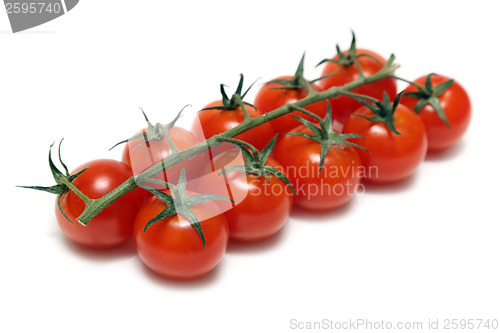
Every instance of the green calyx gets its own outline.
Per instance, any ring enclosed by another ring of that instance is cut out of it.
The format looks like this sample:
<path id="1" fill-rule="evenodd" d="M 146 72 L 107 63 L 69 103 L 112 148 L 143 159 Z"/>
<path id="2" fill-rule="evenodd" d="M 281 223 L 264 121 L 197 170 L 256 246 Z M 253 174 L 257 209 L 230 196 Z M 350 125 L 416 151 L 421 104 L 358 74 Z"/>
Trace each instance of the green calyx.
<path id="1" fill-rule="evenodd" d="M 384 90 L 383 100 L 381 101 L 371 97 L 353 93 L 345 93 L 345 95 L 349 96 L 354 99 L 361 103 L 371 110 L 374 114 L 373 118 L 357 114 L 351 115 L 361 117 L 370 121 L 377 122 L 384 122 L 391 131 L 392 132 L 397 135 L 402 135 L 395 127 L 394 120 L 394 114 L 404 91 L 400 92 L 392 103 L 388 95 Z"/>
<path id="2" fill-rule="evenodd" d="M 187 196 L 186 184 L 187 182 L 185 168 L 183 168 L 181 172 L 178 184 L 176 185 L 161 180 L 153 179 L 146 179 L 139 185 L 149 191 L 166 204 L 166 208 L 147 223 L 142 231 L 145 232 L 152 225 L 162 220 L 177 214 L 184 216 L 191 224 L 198 234 L 203 244 L 204 248 L 206 248 L 206 242 L 200 222 L 195 214 L 191 209 L 194 205 L 204 202 L 218 200 L 227 200 L 232 201 L 231 199 L 223 196 L 212 194 L 203 194 Z M 170 190 L 171 195 L 144 184 L 145 182 L 158 184 L 167 186 Z"/>
<path id="3" fill-rule="evenodd" d="M 362 57 L 367 57 L 379 62 L 379 60 L 369 54 L 361 53 L 363 54 L 356 54 L 357 49 L 356 48 L 356 39 L 354 31 L 351 31 L 352 35 L 352 39 L 351 44 L 349 50 L 345 53 L 341 51 L 339 45 L 336 45 L 336 49 L 338 60 L 334 59 L 323 59 L 317 66 L 327 62 L 331 62 L 345 67 L 349 67 L 353 65 L 356 65 L 362 77 L 362 72 L 358 62 L 358 59 Z"/>
<path id="4" fill-rule="evenodd" d="M 217 140 L 221 142 L 230 142 L 240 149 L 245 161 L 245 165 L 232 165 L 225 168 L 219 173 L 219 176 L 234 171 L 239 170 L 244 171 L 248 174 L 252 174 L 261 177 L 267 177 L 269 184 L 272 175 L 283 181 L 296 193 L 295 189 L 285 174 L 273 167 L 266 165 L 266 162 L 274 147 L 277 139 L 277 134 L 260 152 L 253 146 L 247 142 L 232 138 L 222 136 L 218 136 Z"/>
<path id="5" fill-rule="evenodd" d="M 81 171 L 73 175 L 70 175 L 67 167 L 62 160 L 61 155 L 61 146 L 63 139 L 59 143 L 58 151 L 59 161 L 64 169 L 65 173 L 62 173 L 55 165 L 52 159 L 51 152 L 54 143 L 50 145 L 49 154 L 49 163 L 50 169 L 54 178 L 56 185 L 51 186 L 47 187 L 37 186 L 18 186 L 18 187 L 37 190 L 46 192 L 58 195 L 57 200 L 58 207 L 63 216 L 71 223 L 74 224 L 67 216 L 63 210 L 61 206 L 60 200 L 61 196 L 70 190 L 74 190 L 76 194 L 80 196 L 86 203 L 89 199 L 80 192 L 75 186 L 71 184 L 78 176 L 88 169 L 88 168 Z"/>
<path id="6" fill-rule="evenodd" d="M 222 97 L 222 106 L 211 107 L 202 109 L 201 111 L 208 110 L 235 110 L 241 108 L 245 114 L 246 117 L 249 117 L 245 107 L 245 105 L 255 109 L 255 106 L 249 103 L 243 101 L 246 95 L 256 82 L 255 80 L 242 94 L 243 88 L 244 76 L 240 73 L 240 79 L 236 91 L 232 95 L 230 99 L 225 91 L 225 85 L 223 84 L 220 85 L 220 90 Z"/>
<path id="7" fill-rule="evenodd" d="M 308 81 L 304 78 L 304 68 L 305 52 L 304 52 L 294 75 L 291 80 L 281 79 L 268 81 L 267 83 L 275 83 L 280 84 L 283 86 L 270 88 L 271 89 L 281 89 L 285 90 L 292 89 L 301 89 L 304 93 L 309 91 L 309 92 L 313 91 L 311 84 L 315 82 L 331 76 L 338 75 L 336 74 L 331 74 L 320 77 L 314 80 Z"/>
<path id="8" fill-rule="evenodd" d="M 317 142 L 321 144 L 319 174 L 321 171 L 323 166 L 328 152 L 331 146 L 336 145 L 347 145 L 356 147 L 368 151 L 363 147 L 357 144 L 345 140 L 347 139 L 358 138 L 364 138 L 363 136 L 352 133 L 345 134 L 341 133 L 337 133 L 333 131 L 332 112 L 330 104 L 328 101 L 327 111 L 325 119 L 319 119 L 319 126 L 303 118 L 294 115 L 290 115 L 298 120 L 310 130 L 312 131 L 312 134 L 300 133 L 293 132 L 284 134 L 285 135 L 291 135 L 300 136 Z"/>
<path id="9" fill-rule="evenodd" d="M 309 82 L 305 80 L 303 75 L 304 73 L 304 67 L 305 51 L 301 59 L 299 64 L 293 77 L 289 80 L 284 79 L 272 80 L 266 83 L 275 83 L 283 85 L 279 87 L 271 88 L 272 89 L 299 89 L 306 92 L 310 89 L 310 85 L 313 81 Z"/>
<path id="10" fill-rule="evenodd" d="M 420 85 L 413 82 L 398 78 L 416 87 L 419 90 L 416 92 L 410 92 L 403 95 L 406 96 L 416 98 L 419 100 L 416 105 L 414 109 L 415 113 L 419 113 L 423 107 L 427 104 L 429 104 L 433 107 L 440 118 L 446 125 L 449 128 L 451 128 L 443 109 L 438 98 L 442 94 L 454 83 L 453 78 L 445 82 L 435 86 L 432 85 L 432 75 L 437 75 L 431 72 L 426 78 L 425 86 Z"/>
<path id="11" fill-rule="evenodd" d="M 167 124 L 156 123 L 156 125 L 152 125 L 147 116 L 142 108 L 140 109 L 146 121 L 148 128 L 148 132 L 142 132 L 125 140 L 119 142 L 109 149 L 110 150 L 121 144 L 138 139 L 142 139 L 145 140 L 138 145 L 133 149 L 136 149 L 143 145 L 148 144 L 150 141 L 166 139 L 172 151 L 177 151 L 168 133 L 168 132 L 175 124 L 180 117 L 183 111 L 188 105 L 185 105 L 172 121 Z"/>

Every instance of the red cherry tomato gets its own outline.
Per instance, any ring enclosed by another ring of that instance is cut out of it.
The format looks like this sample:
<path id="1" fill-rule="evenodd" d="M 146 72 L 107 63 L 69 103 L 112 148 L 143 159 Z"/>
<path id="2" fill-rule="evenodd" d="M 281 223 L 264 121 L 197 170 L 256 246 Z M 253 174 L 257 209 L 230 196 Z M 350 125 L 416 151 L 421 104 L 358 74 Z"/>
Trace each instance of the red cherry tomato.
<path id="1" fill-rule="evenodd" d="M 294 103 L 308 96 L 308 92 L 299 88 L 295 89 L 294 88 L 282 89 L 284 85 L 276 82 L 269 82 L 262 87 L 257 94 L 254 103 L 254 105 L 260 110 L 267 113 L 287 104 Z M 314 118 L 298 111 L 294 111 L 294 112 L 271 121 L 271 123 L 276 133 L 281 135 L 288 132 L 301 124 L 297 119 L 290 116 L 295 115 L 306 119 L 310 121 L 315 121 Z M 305 107 L 305 109 L 323 118 L 325 117 L 327 106 L 327 101 L 326 100 L 311 104 Z M 283 76 L 273 80 L 283 80 L 292 81 L 294 76 Z M 315 91 L 319 91 L 322 89 L 318 85 L 313 83 L 311 86 Z"/>
<path id="2" fill-rule="evenodd" d="M 137 215 L 134 227 L 133 237 L 136 248 L 141 259 L 150 269 L 160 275 L 176 279 L 192 279 L 203 275 L 212 270 L 221 260 L 227 247 L 229 231 L 224 215 L 214 215 L 216 210 L 213 204 L 209 202 L 205 202 L 194 205 L 191 209 L 198 219 L 204 235 L 206 244 L 206 249 L 200 237 L 192 225 L 184 216 L 176 214 L 153 224 L 144 232 L 144 227 L 148 222 L 165 209 L 166 205 L 154 195 L 143 206 Z"/>
<path id="3" fill-rule="evenodd" d="M 333 209 L 343 205 L 348 202 L 355 193 L 356 189 L 360 182 L 359 170 L 361 165 L 360 159 L 353 147 L 343 144 L 335 144 L 331 145 L 326 156 L 323 167 L 320 172 L 321 143 L 299 136 L 285 135 L 276 147 L 274 158 L 283 166 L 290 181 L 298 194 L 294 198 L 294 205 L 312 211 L 323 211 Z M 312 131 L 302 124 L 290 132 L 312 134 Z"/>
<path id="4" fill-rule="evenodd" d="M 234 150 L 214 157 L 213 164 L 206 167 L 215 171 L 208 173 L 206 177 L 199 182 L 199 192 L 206 194 L 217 194 L 231 198 L 235 202 L 223 201 L 217 201 L 222 213 L 226 216 L 229 226 L 230 238 L 239 241 L 257 241 L 271 236 L 279 231 L 287 221 L 292 207 L 293 197 L 293 190 L 282 181 L 273 175 L 270 176 L 270 183 L 266 176 L 260 176 L 249 174 L 242 170 L 231 171 L 224 175 L 218 175 L 223 169 L 233 165 L 240 165 L 245 164 L 240 154 L 235 158 Z M 272 158 L 266 159 L 266 165 L 282 171 L 282 166 Z"/>
<path id="5" fill-rule="evenodd" d="M 134 220 L 136 215 L 146 198 L 150 196 L 149 192 L 141 188 L 137 188 L 121 197 L 103 210 L 85 226 L 81 225 L 76 219 L 80 216 L 85 207 L 84 201 L 70 190 L 63 194 L 60 199 L 62 209 L 71 222 L 66 219 L 60 211 L 56 201 L 56 215 L 59 226 L 65 235 L 76 243 L 89 248 L 109 248 L 122 244 L 131 238 Z M 78 167 L 72 174 L 88 168 L 72 182 L 82 193 L 92 199 L 97 199 L 108 193 L 129 178 L 133 176 L 131 168 L 127 165 L 119 161 L 103 159 L 89 162 Z"/>
<path id="6" fill-rule="evenodd" d="M 356 116 L 351 116 L 347 121 L 344 127 L 344 133 L 356 133 L 367 139 L 358 138 L 350 140 L 352 142 L 361 145 L 369 151 L 369 153 L 361 149 L 356 148 L 364 166 L 364 172 L 365 180 L 375 183 L 388 183 L 402 180 L 413 174 L 416 169 L 424 159 L 427 151 L 427 139 L 424 125 L 420 118 L 413 112 L 403 105 L 398 105 L 393 115 L 395 128 L 401 135 L 393 133 L 388 127 L 385 122 L 375 122 Z M 363 106 L 354 113 L 368 117 L 373 117 L 374 113 L 365 106 Z"/>
<path id="7" fill-rule="evenodd" d="M 241 108 L 237 107 L 236 109 L 227 110 L 209 109 L 198 112 L 193 122 L 192 131 L 199 140 L 204 140 L 233 128 L 242 123 L 245 119 L 244 114 Z M 260 150 L 275 136 L 274 130 L 270 123 L 265 123 L 261 125 L 243 133 L 234 138 L 245 141 L 251 144 Z M 249 115 L 253 118 L 263 115 L 263 112 L 250 106 L 246 106 Z M 215 107 L 222 107 L 224 103 L 220 100 L 207 105 L 204 109 Z"/>
<path id="8" fill-rule="evenodd" d="M 447 126 L 443 120 L 439 117 L 434 108 L 428 103 L 417 113 L 423 121 L 426 128 L 428 141 L 428 151 L 439 151 L 447 149 L 455 145 L 461 138 L 464 134 L 470 122 L 471 116 L 471 103 L 467 93 L 459 83 L 455 82 L 445 91 L 437 97 L 446 117 L 450 127 Z M 414 109 L 419 100 L 416 98 L 405 96 L 399 102 L 412 110 Z M 431 80 L 433 86 L 441 84 L 449 80 L 447 77 L 432 75 Z M 413 82 L 424 86 L 426 80 L 426 76 L 422 76 Z M 411 85 L 405 91 L 405 93 L 416 92 L 419 91 L 415 86 Z"/>
<path id="9" fill-rule="evenodd" d="M 335 74 L 335 75 L 322 79 L 320 84 L 323 90 L 338 86 L 342 86 L 353 81 L 357 80 L 360 76 L 357 66 L 353 64 L 346 66 L 330 62 L 327 62 L 322 72 L 322 76 Z M 362 104 L 351 98 L 343 95 L 329 100 L 332 108 L 334 121 L 336 124 L 335 128 L 340 130 L 350 115 L 359 108 Z M 390 77 L 352 90 L 352 92 L 369 96 L 378 99 L 382 101 L 384 90 L 393 101 L 397 94 L 397 84 L 394 78 Z M 356 55 L 359 56 L 357 60 L 364 76 L 370 76 L 382 69 L 386 62 L 381 56 L 374 52 L 363 49 L 356 49 Z M 333 60 L 339 60 L 339 56 L 335 56 Z M 344 54 L 349 53 L 346 50 Z"/>
<path id="10" fill-rule="evenodd" d="M 151 138 L 146 137 L 150 131 L 146 128 L 139 132 L 144 134 L 146 138 L 135 139 L 128 142 L 125 146 L 122 155 L 122 161 L 131 166 L 135 174 L 139 174 L 172 154 L 172 150 L 168 142 L 165 137 Z M 188 179 L 197 177 L 201 167 L 208 159 L 205 154 L 200 154 L 181 163 L 176 164 L 154 178 L 177 184 L 182 168 L 185 167 Z M 168 133 L 175 148 L 181 151 L 191 147 L 199 143 L 196 137 L 188 130 L 174 126 L 168 132 Z M 153 184 L 148 184 L 156 188 L 164 188 L 164 186 Z M 144 143 L 146 139 L 148 142 Z"/>

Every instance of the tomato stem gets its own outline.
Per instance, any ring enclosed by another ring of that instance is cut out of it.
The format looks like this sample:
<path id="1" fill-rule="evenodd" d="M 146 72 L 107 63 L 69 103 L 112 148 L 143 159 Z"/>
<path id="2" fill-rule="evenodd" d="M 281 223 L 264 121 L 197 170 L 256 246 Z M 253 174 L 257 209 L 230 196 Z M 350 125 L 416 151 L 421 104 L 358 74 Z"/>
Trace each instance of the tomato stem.
<path id="1" fill-rule="evenodd" d="M 315 119 L 320 123 L 324 120 L 319 116 L 312 112 L 305 109 L 301 107 L 296 107 L 296 110 L 310 116 Z"/>
<path id="2" fill-rule="evenodd" d="M 59 182 L 65 185 L 76 194 L 85 202 L 86 206 L 87 207 L 91 205 L 95 199 L 91 199 L 88 197 L 82 192 L 73 184 L 65 177 L 61 177 L 59 180 Z"/>
<path id="3" fill-rule="evenodd" d="M 392 75 L 392 78 L 402 81 L 411 85 L 415 86 L 418 90 L 430 95 L 431 93 L 431 92 L 427 90 L 424 86 L 421 85 L 406 79 L 399 77 L 395 75 Z"/>
<path id="4" fill-rule="evenodd" d="M 159 126 L 160 130 L 167 142 L 172 152 L 173 153 L 179 152 L 178 151 L 178 150 L 175 146 L 169 135 L 167 130 L 163 125 L 159 124 Z"/>
<path id="5" fill-rule="evenodd" d="M 244 115 L 246 121 L 251 119 L 251 117 L 249 114 L 244 102 L 239 94 L 235 94 L 232 96 L 232 100 L 234 100 L 240 107 Z"/>
<path id="6" fill-rule="evenodd" d="M 361 77 L 356 80 L 339 87 L 332 87 L 324 91 L 320 92 L 311 91 L 306 97 L 292 104 L 287 104 L 261 116 L 247 119 L 242 123 L 219 135 L 231 138 L 250 130 L 267 122 L 285 115 L 311 104 L 336 97 L 349 91 L 357 88 L 392 76 L 394 72 L 399 66 L 394 61 L 394 57 L 392 54 L 384 67 L 378 72 L 370 76 L 365 76 Z M 208 139 L 190 148 L 178 152 L 169 156 L 138 175 L 130 178 L 115 189 L 98 199 L 88 199 L 85 210 L 77 219 L 81 224 L 85 225 L 100 212 L 120 197 L 138 187 L 138 183 L 142 183 L 146 180 L 154 177 L 165 169 L 182 162 L 219 144 L 217 136 Z"/>
<path id="7" fill-rule="evenodd" d="M 356 98 L 360 98 L 366 100 L 368 100 L 375 103 L 378 102 L 379 102 L 379 100 L 373 97 L 366 95 L 355 93 L 347 91 L 348 92 L 342 92 L 339 94 L 343 95 L 356 99 Z"/>
<path id="8" fill-rule="evenodd" d="M 123 183 L 113 190 L 108 193 L 102 197 L 98 199 L 89 199 L 83 212 L 77 219 L 78 222 L 83 225 L 87 225 L 90 221 L 90 220 L 115 201 L 122 196 L 127 193 L 138 187 L 134 176 L 128 179 Z"/>
<path id="9" fill-rule="evenodd" d="M 227 142 L 232 143 L 236 145 L 243 145 L 251 151 L 252 155 L 258 155 L 259 151 L 252 145 L 249 143 L 248 142 L 233 138 L 228 137 L 221 135 L 219 135 L 217 136 L 218 140 L 216 141 Z"/>

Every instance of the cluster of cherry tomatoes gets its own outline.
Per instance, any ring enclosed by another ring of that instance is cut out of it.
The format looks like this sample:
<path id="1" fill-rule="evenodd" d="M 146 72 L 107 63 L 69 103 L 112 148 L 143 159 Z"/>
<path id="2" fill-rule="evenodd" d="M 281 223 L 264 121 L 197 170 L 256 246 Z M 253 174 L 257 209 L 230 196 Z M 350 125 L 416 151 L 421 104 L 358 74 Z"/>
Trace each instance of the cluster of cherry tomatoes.
<path id="1" fill-rule="evenodd" d="M 348 202 L 361 182 L 386 183 L 401 181 L 414 173 L 429 151 L 445 150 L 456 144 L 465 132 L 471 116 L 471 105 L 466 92 L 458 83 L 443 76 L 431 74 L 410 82 L 405 91 L 397 92 L 397 78 L 393 76 L 368 84 L 329 100 L 320 101 L 251 129 L 231 139 L 221 137 L 222 143 L 167 169 L 152 179 L 114 201 L 85 226 L 77 221 L 89 200 L 97 199 L 118 187 L 133 175 L 137 175 L 171 155 L 190 148 L 213 136 L 218 136 L 251 118 L 260 117 L 282 106 L 296 102 L 311 94 L 347 84 L 360 78 L 377 74 L 387 61 L 373 51 L 357 49 L 354 37 L 350 48 L 327 60 L 320 79 L 310 82 L 303 78 L 303 60 L 294 75 L 278 77 L 262 86 L 252 104 L 244 101 L 243 76 L 234 95 L 228 97 L 221 85 L 222 99 L 209 104 L 195 116 L 191 130 L 178 127 L 173 123 L 153 126 L 146 117 L 148 126 L 124 142 L 122 161 L 98 160 L 87 163 L 70 173 L 63 174 L 49 161 L 58 185 L 43 189 L 58 194 L 56 212 L 59 225 L 66 236 L 80 245 L 93 248 L 110 248 L 124 243 L 132 237 L 138 253 L 145 264 L 160 275 L 180 279 L 189 279 L 203 275 L 215 267 L 224 255 L 229 240 L 251 242 L 272 236 L 284 226 L 294 205 L 313 212 L 334 209 Z M 59 180 L 65 177 L 73 186 Z"/>

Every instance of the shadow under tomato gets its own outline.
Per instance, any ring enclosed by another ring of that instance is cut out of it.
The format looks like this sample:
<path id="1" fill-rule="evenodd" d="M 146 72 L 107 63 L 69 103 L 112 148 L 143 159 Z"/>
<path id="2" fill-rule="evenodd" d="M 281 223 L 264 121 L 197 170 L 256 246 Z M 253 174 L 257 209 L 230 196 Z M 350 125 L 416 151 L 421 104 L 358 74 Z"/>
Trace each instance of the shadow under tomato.
<path id="1" fill-rule="evenodd" d="M 87 248 L 83 246 L 77 244 L 61 234 L 60 236 L 61 240 L 68 249 L 68 250 L 81 257 L 89 260 L 96 261 L 105 261 L 130 258 L 136 255 L 136 251 L 132 239 L 123 244 L 113 248 L 105 249 L 97 249 Z"/>
<path id="2" fill-rule="evenodd" d="M 154 283 L 160 286 L 166 287 L 170 287 L 189 289 L 201 288 L 213 283 L 220 275 L 220 271 L 222 270 L 222 266 L 224 266 L 224 257 L 221 261 L 216 267 L 206 274 L 194 279 L 182 280 L 174 279 L 162 276 L 150 269 L 147 265 L 143 263 L 139 256 L 136 256 L 136 261 L 137 265 L 141 270 L 144 275 Z"/>
<path id="3" fill-rule="evenodd" d="M 363 182 L 363 184 L 367 193 L 394 193 L 404 191 L 409 189 L 415 184 L 418 177 L 419 170 L 418 170 L 407 178 L 397 182 L 382 184 L 371 183 L 367 182 Z"/>
<path id="4" fill-rule="evenodd" d="M 460 155 L 465 150 L 466 146 L 465 141 L 461 140 L 454 146 L 446 150 L 442 151 L 432 152 L 428 152 L 425 158 L 425 162 L 439 162 L 443 161 L 450 160 Z"/>
<path id="5" fill-rule="evenodd" d="M 333 222 L 337 219 L 342 217 L 348 214 L 351 209 L 356 205 L 356 196 L 354 196 L 345 204 L 332 210 L 316 212 L 303 209 L 295 206 L 292 208 L 291 217 L 298 220 L 303 221 L 305 220 L 317 222 L 318 221 L 322 222 L 325 221 Z"/>
<path id="6" fill-rule="evenodd" d="M 283 241 L 284 238 L 287 233 L 289 221 L 275 234 L 267 238 L 258 241 L 250 242 L 246 242 L 231 240 L 228 242 L 227 252 L 229 255 L 234 254 L 243 254 L 263 252 L 272 248 L 276 246 Z"/>

